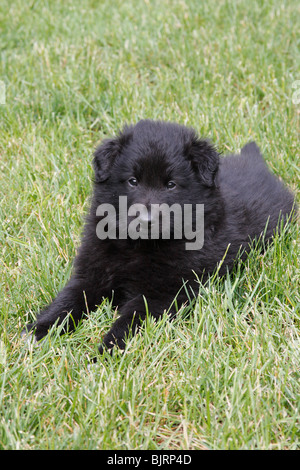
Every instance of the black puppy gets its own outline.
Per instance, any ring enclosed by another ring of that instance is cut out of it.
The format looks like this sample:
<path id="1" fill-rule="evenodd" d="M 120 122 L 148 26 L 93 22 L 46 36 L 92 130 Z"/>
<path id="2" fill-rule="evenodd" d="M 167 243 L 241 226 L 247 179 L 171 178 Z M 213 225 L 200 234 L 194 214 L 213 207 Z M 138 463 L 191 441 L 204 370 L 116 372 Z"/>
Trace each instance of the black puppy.
<path id="1" fill-rule="evenodd" d="M 35 323 L 27 326 L 27 330 L 35 329 L 35 338 L 40 341 L 55 322 L 61 323 L 68 315 L 67 328 L 72 330 L 84 313 L 94 310 L 104 297 L 112 297 L 120 315 L 104 338 L 99 352 L 116 344 L 124 348 L 124 341 L 130 329 L 135 332 L 148 311 L 157 319 L 167 309 L 172 317 L 175 313 L 174 298 L 177 294 L 177 307 L 181 306 L 187 299 L 189 288 L 196 292 L 197 284 L 195 273 L 203 280 L 223 261 L 219 271 L 221 275 L 232 268 L 236 258 L 244 258 L 252 240 L 263 236 L 264 241 L 270 240 L 280 220 L 286 221 L 292 214 L 294 206 L 294 197 L 279 180 L 269 172 L 255 143 L 248 144 L 242 149 L 241 154 L 220 158 L 217 152 L 207 141 L 199 139 L 194 130 L 173 123 L 145 120 L 134 126 L 127 126 L 117 137 L 104 141 L 94 154 L 95 181 L 90 213 L 87 219 L 81 245 L 74 264 L 74 272 L 70 281 L 50 305 L 39 314 Z M 168 209 L 175 204 L 167 219 L 169 232 L 163 229 L 164 211 L 151 210 L 162 204 Z M 138 208 L 135 219 L 127 208 Z M 183 225 L 185 216 L 190 218 L 190 224 Z M 185 208 L 191 211 L 186 213 L 179 210 Z"/>

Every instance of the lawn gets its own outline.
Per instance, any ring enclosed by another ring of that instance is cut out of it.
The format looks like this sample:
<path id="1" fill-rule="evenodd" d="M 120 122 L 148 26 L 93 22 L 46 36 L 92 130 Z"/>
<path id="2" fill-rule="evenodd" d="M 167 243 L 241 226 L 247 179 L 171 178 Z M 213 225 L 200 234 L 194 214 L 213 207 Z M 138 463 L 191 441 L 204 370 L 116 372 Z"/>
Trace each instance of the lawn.
<path id="1" fill-rule="evenodd" d="M 300 294 L 299 228 L 295 225 L 263 254 L 254 249 L 244 266 L 239 265 L 234 275 L 220 280 L 215 276 L 204 286 L 189 313 L 182 311 L 171 325 L 165 316 L 156 324 L 149 318 L 140 334 L 128 341 L 125 352 L 116 352 L 89 368 L 89 361 L 116 314 L 107 300 L 69 336 L 50 335 L 38 346 L 28 345 L 20 336 L 23 325 L 63 287 L 69 277 L 91 191 L 93 150 L 103 137 L 114 134 L 124 123 L 146 118 L 170 120 L 194 127 L 200 135 L 209 137 L 223 153 L 237 151 L 250 140 L 256 140 L 273 172 L 282 177 L 299 196 L 299 57 L 299 1 L 262 1 L 132 0 L 1 1 L 0 9 L 0 124 L 1 301 L 0 310 L 0 449 L 300 449 Z"/>

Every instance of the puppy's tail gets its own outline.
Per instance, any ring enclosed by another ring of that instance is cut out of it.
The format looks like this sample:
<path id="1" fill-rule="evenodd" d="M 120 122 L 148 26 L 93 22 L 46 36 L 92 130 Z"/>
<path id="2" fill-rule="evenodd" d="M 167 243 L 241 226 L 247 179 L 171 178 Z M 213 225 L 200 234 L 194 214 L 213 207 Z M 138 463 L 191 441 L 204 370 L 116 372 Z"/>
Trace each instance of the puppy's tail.
<path id="1" fill-rule="evenodd" d="M 251 157 L 250 158 L 257 157 L 261 159 L 263 158 L 259 148 L 255 141 L 254 143 L 254 141 L 247 143 L 241 150 L 241 155 L 242 155 L 247 158 Z"/>

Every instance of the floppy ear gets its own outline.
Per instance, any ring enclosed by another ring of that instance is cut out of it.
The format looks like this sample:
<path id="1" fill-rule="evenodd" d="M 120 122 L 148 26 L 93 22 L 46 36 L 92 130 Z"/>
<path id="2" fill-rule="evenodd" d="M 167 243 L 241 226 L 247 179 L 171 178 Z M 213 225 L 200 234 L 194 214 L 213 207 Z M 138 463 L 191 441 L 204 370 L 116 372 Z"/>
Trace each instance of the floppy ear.
<path id="1" fill-rule="evenodd" d="M 116 158 L 121 152 L 124 146 L 129 143 L 132 137 L 132 132 L 133 126 L 125 125 L 122 131 L 119 131 L 118 135 L 114 138 L 110 139 L 105 139 L 101 145 L 97 148 L 94 154 L 93 164 L 95 175 L 95 182 L 100 183 L 105 181 L 109 178 L 112 166 Z"/>
<path id="2" fill-rule="evenodd" d="M 194 170 L 197 174 L 203 184 L 208 187 L 212 187 L 215 186 L 215 178 L 218 170 L 219 162 L 219 154 L 210 143 L 205 140 L 202 140 L 194 137 L 188 151 L 188 157 L 191 162 L 192 166 Z"/>
<path id="3" fill-rule="evenodd" d="M 100 183 L 105 181 L 109 178 L 111 166 L 112 166 L 119 151 L 119 143 L 117 138 L 113 139 L 108 139 L 104 140 L 102 144 L 98 147 L 94 153 L 93 165 L 94 169 L 95 177 L 95 182 Z"/>

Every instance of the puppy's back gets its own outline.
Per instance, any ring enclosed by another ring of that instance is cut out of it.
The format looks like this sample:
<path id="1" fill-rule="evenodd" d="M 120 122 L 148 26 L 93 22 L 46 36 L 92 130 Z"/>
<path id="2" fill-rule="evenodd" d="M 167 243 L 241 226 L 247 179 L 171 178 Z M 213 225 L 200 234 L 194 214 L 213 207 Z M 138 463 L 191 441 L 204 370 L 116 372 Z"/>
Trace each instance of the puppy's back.
<path id="1" fill-rule="evenodd" d="M 294 197 L 282 182 L 276 176 L 271 173 L 266 165 L 258 147 L 255 142 L 251 142 L 243 147 L 240 155 L 230 155 L 224 158 L 221 158 L 218 178 L 218 182 L 222 195 L 225 200 L 225 204 L 226 210 L 229 215 L 235 213 L 239 223 L 251 237 L 259 236 L 264 229 L 268 220 L 268 227 L 266 233 L 267 237 L 271 236 L 279 221 L 280 216 L 286 219 L 290 216 L 294 206 Z"/>

